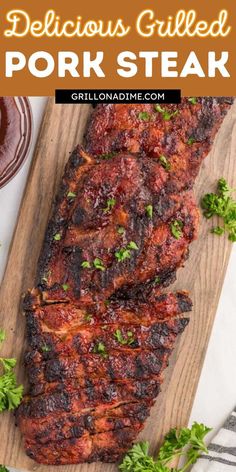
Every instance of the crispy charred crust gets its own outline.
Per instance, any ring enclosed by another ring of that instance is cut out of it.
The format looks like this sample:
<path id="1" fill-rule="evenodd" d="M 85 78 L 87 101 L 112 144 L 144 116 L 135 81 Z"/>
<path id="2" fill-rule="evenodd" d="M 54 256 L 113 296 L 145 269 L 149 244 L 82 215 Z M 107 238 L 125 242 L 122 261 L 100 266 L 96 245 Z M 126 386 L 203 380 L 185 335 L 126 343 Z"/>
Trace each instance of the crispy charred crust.
<path id="1" fill-rule="evenodd" d="M 109 352 L 109 355 L 103 356 L 94 353 L 81 356 L 75 356 L 71 358 L 61 356 L 42 362 L 38 362 L 31 359 L 31 364 L 27 367 L 27 371 L 30 384 L 34 385 L 45 381 L 49 383 L 54 382 L 68 382 L 72 379 L 80 380 L 81 377 L 85 378 L 96 379 L 105 377 L 111 380 L 130 379 L 143 379 L 148 378 L 153 375 L 158 375 L 168 365 L 168 358 L 170 354 L 170 350 L 166 350 L 161 348 L 152 352 L 143 350 L 139 351 L 118 351 L 114 350 Z"/>
<path id="2" fill-rule="evenodd" d="M 135 429 L 127 427 L 109 432 L 92 435 L 87 434 L 83 437 L 78 439 L 74 438 L 50 443 L 50 447 L 37 444 L 29 440 L 24 441 L 27 455 L 38 462 L 49 465 L 50 464 L 58 465 L 73 464 L 88 462 L 88 463 L 97 461 L 110 462 L 116 462 L 129 447 L 132 443 L 139 430 L 137 427 Z"/>
<path id="3" fill-rule="evenodd" d="M 100 415 L 104 416 L 104 409 L 106 408 L 107 414 L 113 414 L 113 409 L 121 405 L 123 406 L 129 403 L 135 403 L 145 401 L 149 406 L 160 391 L 160 386 L 163 379 L 159 376 L 155 376 L 149 379 L 135 380 L 134 382 L 122 381 L 113 382 L 105 379 L 100 379 L 100 383 L 93 380 L 87 381 L 87 385 L 80 389 L 74 384 L 69 383 L 65 384 L 61 383 L 56 386 L 51 387 L 51 390 L 43 394 L 32 397 L 25 397 L 19 408 L 17 413 L 18 423 L 25 418 L 32 418 L 37 419 L 50 417 L 55 418 L 61 417 L 62 413 L 77 414 L 83 414 L 80 412 L 94 412 L 95 409 L 99 410 L 101 404 L 103 409 Z"/>
<path id="4" fill-rule="evenodd" d="M 94 434 L 98 432 L 104 432 L 137 423 L 142 424 L 149 414 L 151 402 L 144 401 L 128 402 L 114 404 L 110 406 L 106 404 L 96 408 L 81 410 L 68 413 L 63 411 L 58 414 L 49 413 L 49 415 L 36 418 L 28 415 L 28 411 L 23 404 L 22 411 L 17 410 L 16 420 L 21 429 L 22 433 L 28 437 L 42 444 L 51 441 L 66 439 L 73 437 L 80 437 L 87 432 Z"/>

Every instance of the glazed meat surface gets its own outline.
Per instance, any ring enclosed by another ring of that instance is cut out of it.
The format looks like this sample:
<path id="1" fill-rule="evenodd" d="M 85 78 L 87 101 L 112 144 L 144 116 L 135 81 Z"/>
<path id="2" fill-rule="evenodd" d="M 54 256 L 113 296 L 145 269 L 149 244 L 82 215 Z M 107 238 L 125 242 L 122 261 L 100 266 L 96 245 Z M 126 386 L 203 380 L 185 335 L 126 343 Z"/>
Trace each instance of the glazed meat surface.
<path id="1" fill-rule="evenodd" d="M 184 98 L 179 105 L 123 104 L 98 105 L 93 112 L 86 137 L 86 148 L 93 155 L 105 155 L 123 151 L 128 151 L 134 153 L 140 153 L 144 156 L 149 156 L 160 160 L 164 155 L 169 166 L 166 186 L 166 190 L 189 188 L 193 183 L 198 173 L 201 162 L 210 151 L 214 138 L 229 108 L 233 101 L 233 97 L 191 97 L 195 100 Z M 165 167 L 165 161 L 161 161 Z"/>
<path id="2" fill-rule="evenodd" d="M 78 147 L 71 157 L 56 206 L 48 229 L 40 263 L 39 283 L 42 288 L 44 300 L 53 301 L 80 300 L 80 303 L 88 304 L 95 300 L 106 299 L 122 288 L 128 292 L 132 286 L 153 282 L 157 277 L 163 281 L 180 266 L 183 264 L 188 254 L 189 243 L 196 238 L 198 226 L 199 214 L 191 191 L 174 194 L 165 194 L 165 172 L 158 162 L 148 158 L 126 154 L 118 154 L 109 160 L 95 161 Z M 174 233 L 173 225 L 180 225 L 181 230 L 178 238 Z M 71 198 L 71 194 L 76 196 Z"/>
<path id="3" fill-rule="evenodd" d="M 36 286 L 25 295 L 24 302 L 28 346 L 24 358 L 30 389 L 16 412 L 16 421 L 24 437 L 25 450 L 28 456 L 39 463 L 50 465 L 62 465 L 96 461 L 117 462 L 129 448 L 143 427 L 161 387 L 164 372 L 178 336 L 183 332 L 189 321 L 186 313 L 191 311 L 192 303 L 186 291 L 164 293 L 163 289 L 174 280 L 176 270 L 184 264 L 189 252 L 189 244 L 198 236 L 199 214 L 191 188 L 202 160 L 209 151 L 216 132 L 232 100 L 228 98 L 201 98 L 196 101 L 182 100 L 181 104 L 155 108 L 151 105 L 100 105 L 92 114 L 86 138 L 87 152 L 79 145 L 70 156 L 48 226 L 39 262 Z"/>

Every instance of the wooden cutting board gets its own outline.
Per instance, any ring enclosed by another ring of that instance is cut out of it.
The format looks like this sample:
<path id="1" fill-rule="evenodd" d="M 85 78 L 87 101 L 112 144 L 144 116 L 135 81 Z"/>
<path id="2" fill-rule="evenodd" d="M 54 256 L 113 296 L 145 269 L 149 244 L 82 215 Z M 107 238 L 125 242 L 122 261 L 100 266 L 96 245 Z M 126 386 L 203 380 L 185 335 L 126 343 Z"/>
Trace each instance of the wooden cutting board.
<path id="1" fill-rule="evenodd" d="M 20 382 L 26 383 L 22 362 L 23 358 L 25 321 L 20 306 L 22 293 L 29 287 L 33 287 L 37 261 L 53 199 L 70 152 L 76 143 L 81 142 L 91 107 L 84 105 L 55 105 L 51 98 L 46 109 L 17 223 L 6 270 L 0 293 L 0 326 L 7 331 L 7 341 L 3 345 L 3 355 L 19 359 L 17 375 Z M 187 425 L 212 327 L 232 245 L 225 237 L 218 237 L 209 233 L 212 222 L 203 219 L 201 223 L 199 239 L 190 246 L 190 257 L 184 268 L 178 271 L 178 279 L 171 289 L 189 289 L 194 302 L 194 309 L 191 315 L 191 321 L 173 354 L 162 391 L 140 437 L 150 441 L 153 451 L 170 427 Z M 203 164 L 195 186 L 195 192 L 198 200 L 204 193 L 214 190 L 218 178 L 224 176 L 232 186 L 236 187 L 236 103 L 227 116 L 216 138 L 212 151 Z M 57 468 L 37 465 L 25 455 L 20 434 L 14 423 L 14 415 L 8 412 L 0 415 L 0 463 L 15 467 L 19 469 L 45 471 L 51 472 Z M 94 472 L 103 471 L 109 472 L 117 470 L 116 466 L 100 464 L 60 467 L 61 472 L 78 472 L 83 471 Z"/>

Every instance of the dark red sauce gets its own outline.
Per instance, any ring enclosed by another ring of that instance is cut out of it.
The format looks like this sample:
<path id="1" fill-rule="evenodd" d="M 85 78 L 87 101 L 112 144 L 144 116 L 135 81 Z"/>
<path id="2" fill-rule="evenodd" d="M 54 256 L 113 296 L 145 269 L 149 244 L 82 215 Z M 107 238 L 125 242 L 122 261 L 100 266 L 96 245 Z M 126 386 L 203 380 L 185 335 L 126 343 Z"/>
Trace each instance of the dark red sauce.
<path id="1" fill-rule="evenodd" d="M 30 106 L 27 98 L 23 97 L 0 97 L 0 187 L 4 186 L 17 172 L 25 159 L 30 144 L 31 134 L 31 115 Z"/>

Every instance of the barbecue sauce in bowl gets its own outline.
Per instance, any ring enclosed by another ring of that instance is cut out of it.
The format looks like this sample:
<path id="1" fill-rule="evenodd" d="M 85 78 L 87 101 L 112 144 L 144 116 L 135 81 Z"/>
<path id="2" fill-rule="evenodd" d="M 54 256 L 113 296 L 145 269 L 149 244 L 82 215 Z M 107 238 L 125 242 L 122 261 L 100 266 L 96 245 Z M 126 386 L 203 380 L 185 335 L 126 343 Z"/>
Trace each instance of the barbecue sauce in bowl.
<path id="1" fill-rule="evenodd" d="M 0 188 L 2 187 L 12 179 L 18 171 L 26 158 L 28 149 L 29 149 L 31 138 L 32 126 L 31 111 L 29 102 L 26 97 L 0 97 Z"/>

